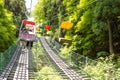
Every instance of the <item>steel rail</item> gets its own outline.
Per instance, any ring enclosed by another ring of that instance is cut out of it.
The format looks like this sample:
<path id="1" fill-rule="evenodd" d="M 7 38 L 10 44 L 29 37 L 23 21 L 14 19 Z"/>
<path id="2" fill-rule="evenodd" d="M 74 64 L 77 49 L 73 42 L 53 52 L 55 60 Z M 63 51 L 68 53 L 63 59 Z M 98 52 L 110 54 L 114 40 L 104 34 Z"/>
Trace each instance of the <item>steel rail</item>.
<path id="1" fill-rule="evenodd" d="M 13 80 L 28 80 L 28 50 L 26 48 L 25 50 L 21 52 L 20 56 L 17 67 L 15 73 Z"/>
<path id="2" fill-rule="evenodd" d="M 9 63 L 0 76 L 0 80 L 28 80 L 29 76 L 28 75 L 28 53 L 29 53 L 28 49 L 25 49 L 23 52 L 23 49 L 18 45 L 15 52 L 14 53 Z"/>
<path id="3" fill-rule="evenodd" d="M 12 69 L 17 58 L 18 54 L 20 50 L 20 49 L 19 45 L 18 45 L 16 50 L 13 55 L 9 63 L 0 76 L 0 80 L 7 80 L 8 77 Z"/>
<path id="4" fill-rule="evenodd" d="M 58 57 L 59 56 L 55 54 L 55 53 L 50 47 L 47 43 L 44 37 L 41 37 L 40 40 L 42 44 L 42 45 L 48 54 L 51 58 L 62 71 L 72 80 L 85 80 L 81 78 L 83 77 L 81 76 L 67 65 L 63 60 Z"/>

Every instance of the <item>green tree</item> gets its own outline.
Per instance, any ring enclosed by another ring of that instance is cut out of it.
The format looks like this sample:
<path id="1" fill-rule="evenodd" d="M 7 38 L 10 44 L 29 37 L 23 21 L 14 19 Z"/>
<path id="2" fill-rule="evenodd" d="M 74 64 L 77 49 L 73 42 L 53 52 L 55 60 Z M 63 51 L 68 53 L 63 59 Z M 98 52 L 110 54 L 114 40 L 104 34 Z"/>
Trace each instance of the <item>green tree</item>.
<path id="1" fill-rule="evenodd" d="M 63 10 L 65 10 L 63 5 L 62 4 L 63 0 L 39 0 L 37 5 L 36 6 L 36 7 L 34 11 L 34 16 L 37 22 L 42 23 L 44 24 L 42 25 L 51 25 L 52 27 L 52 31 L 53 33 L 56 32 L 55 34 L 58 34 L 59 23 L 60 24 L 61 23 L 60 16 L 61 15 L 63 15 L 65 11 Z M 54 37 L 58 38 L 58 36 L 57 35 Z M 62 9 L 62 13 L 61 11 Z"/>
<path id="2" fill-rule="evenodd" d="M 116 48 L 120 46 L 120 42 L 118 41 L 120 40 L 119 35 L 119 21 L 118 16 L 120 16 L 119 6 L 120 2 L 120 1 L 116 0 L 104 0 L 106 1 L 100 0 L 50 0 L 39 0 L 39 1 L 34 12 L 34 15 L 37 22 L 41 22 L 45 24 L 49 24 L 53 26 L 52 27 L 53 36 L 57 37 L 59 33 L 59 31 L 58 31 L 61 21 L 69 21 L 73 23 L 74 24 L 72 29 L 69 30 L 61 29 L 61 37 L 66 37 L 66 36 L 72 39 L 72 45 L 70 46 L 75 52 L 89 56 L 95 57 L 99 51 L 104 51 L 112 53 L 113 53 L 113 51 L 112 44 L 113 44 L 115 48 L 116 46 L 115 51 L 119 52 L 120 49 Z M 112 42 L 112 35 L 114 40 L 113 43 Z M 108 48 L 109 47 L 111 48 Z"/>
<path id="3" fill-rule="evenodd" d="M 113 44 L 112 39 L 113 41 L 112 36 L 113 36 L 112 33 L 114 29 L 114 27 L 116 27 L 114 24 L 116 20 L 117 22 L 118 18 L 117 18 L 120 14 L 120 8 L 119 10 L 120 6 L 120 1 L 118 0 L 106 0 L 102 1 L 104 0 L 99 0 L 99 2 L 97 2 L 96 6 L 95 4 L 94 14 L 93 29 L 94 32 L 97 32 L 97 34 L 101 34 L 102 32 L 100 31 L 103 31 L 108 30 L 109 34 L 109 51 L 111 54 L 114 53 L 113 48 Z"/>
<path id="4" fill-rule="evenodd" d="M 14 42 L 15 38 L 15 33 L 16 29 L 14 25 L 12 17 L 12 13 L 10 12 L 6 9 L 5 10 L 3 3 L 4 5 L 3 0 L 0 0 L 0 45 L 1 43 L 0 48 L 0 52 L 3 52 L 5 50 Z"/>
<path id="5" fill-rule="evenodd" d="M 25 0 L 4 0 L 4 4 L 6 4 L 4 6 L 10 11 L 13 13 L 13 19 L 15 26 L 16 24 L 17 29 L 17 33 L 16 33 L 18 36 L 18 33 L 21 23 L 23 19 L 27 19 L 26 14 L 28 13 L 25 5 Z"/>

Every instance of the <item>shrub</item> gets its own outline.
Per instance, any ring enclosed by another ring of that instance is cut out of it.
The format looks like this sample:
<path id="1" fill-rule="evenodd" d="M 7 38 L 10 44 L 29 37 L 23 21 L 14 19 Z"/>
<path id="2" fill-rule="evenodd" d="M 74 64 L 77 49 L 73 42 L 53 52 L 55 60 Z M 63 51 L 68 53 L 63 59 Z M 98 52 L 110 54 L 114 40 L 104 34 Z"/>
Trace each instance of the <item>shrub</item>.
<path id="1" fill-rule="evenodd" d="M 109 53 L 104 51 L 101 51 L 97 53 L 97 57 L 105 57 L 109 55 Z"/>

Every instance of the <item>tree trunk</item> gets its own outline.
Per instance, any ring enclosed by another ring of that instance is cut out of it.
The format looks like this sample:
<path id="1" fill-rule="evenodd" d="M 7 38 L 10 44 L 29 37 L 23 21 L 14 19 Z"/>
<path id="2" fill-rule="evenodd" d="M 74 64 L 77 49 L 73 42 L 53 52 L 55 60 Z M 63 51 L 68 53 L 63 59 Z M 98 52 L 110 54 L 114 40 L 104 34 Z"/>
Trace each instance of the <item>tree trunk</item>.
<path id="1" fill-rule="evenodd" d="M 109 50 L 110 54 L 113 54 L 114 53 L 113 49 L 112 40 L 112 33 L 111 29 L 110 22 L 111 21 L 107 20 L 107 24 L 109 35 Z"/>

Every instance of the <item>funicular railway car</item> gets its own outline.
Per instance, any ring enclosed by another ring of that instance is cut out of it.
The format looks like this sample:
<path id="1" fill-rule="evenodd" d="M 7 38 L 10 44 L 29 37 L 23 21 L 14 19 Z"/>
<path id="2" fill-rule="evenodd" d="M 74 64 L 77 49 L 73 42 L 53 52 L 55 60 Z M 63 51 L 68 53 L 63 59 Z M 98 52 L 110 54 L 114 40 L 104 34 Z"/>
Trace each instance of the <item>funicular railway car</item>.
<path id="1" fill-rule="evenodd" d="M 31 48 L 33 44 L 34 40 L 35 42 L 36 36 L 36 27 L 35 22 L 27 20 L 23 20 L 21 25 L 19 33 L 20 43 L 21 46 L 24 46 L 24 48 L 29 47 Z"/>

